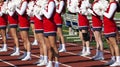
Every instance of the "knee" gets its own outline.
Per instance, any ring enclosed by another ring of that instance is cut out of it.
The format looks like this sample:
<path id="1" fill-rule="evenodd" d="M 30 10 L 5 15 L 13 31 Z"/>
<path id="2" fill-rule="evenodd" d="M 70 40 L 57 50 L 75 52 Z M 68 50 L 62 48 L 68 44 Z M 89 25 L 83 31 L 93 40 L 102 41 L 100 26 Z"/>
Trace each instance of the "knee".
<path id="1" fill-rule="evenodd" d="M 89 41 L 90 39 L 90 37 L 88 33 L 82 33 L 83 35 L 83 40 L 85 41 Z"/>

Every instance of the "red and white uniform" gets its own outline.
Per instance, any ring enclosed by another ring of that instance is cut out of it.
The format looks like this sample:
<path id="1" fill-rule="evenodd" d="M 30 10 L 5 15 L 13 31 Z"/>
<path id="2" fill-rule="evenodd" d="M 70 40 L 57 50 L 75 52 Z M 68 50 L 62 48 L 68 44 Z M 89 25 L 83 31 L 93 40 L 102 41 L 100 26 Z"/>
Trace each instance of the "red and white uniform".
<path id="1" fill-rule="evenodd" d="M 34 17 L 30 17 L 30 23 L 34 24 Z"/>
<path id="2" fill-rule="evenodd" d="M 86 15 L 78 14 L 78 24 L 79 30 L 88 30 L 89 24 L 89 22 Z"/>
<path id="3" fill-rule="evenodd" d="M 60 1 L 58 5 L 57 4 L 56 9 L 55 20 L 54 20 L 57 26 L 58 27 L 62 27 L 63 21 L 61 15 L 64 5 L 64 1 L 62 1 L 64 0 Z"/>
<path id="4" fill-rule="evenodd" d="M 0 29 L 6 29 L 7 23 L 5 17 L 5 16 L 1 11 L 2 4 L 1 6 L 0 4 Z"/>
<path id="5" fill-rule="evenodd" d="M 30 16 L 30 23 L 34 24 L 34 17 Z M 35 0 L 33 0 L 28 3 L 32 2 L 35 3 Z M 28 7 L 29 7 L 29 6 L 28 5 Z"/>
<path id="6" fill-rule="evenodd" d="M 18 18 L 20 30 L 29 30 L 30 24 L 31 23 L 29 23 L 27 18 L 28 18 L 26 14 L 27 2 L 28 1 L 24 0 L 21 4 L 21 7 L 20 8 L 16 8 L 16 10 L 18 14 Z"/>
<path id="7" fill-rule="evenodd" d="M 107 38 L 112 36 L 116 36 L 117 27 L 115 21 L 114 22 L 114 17 L 116 10 L 117 6 L 116 2 L 111 2 L 108 7 L 106 12 L 104 14 L 104 19 L 103 17 L 104 25 L 104 34 L 106 38 L 107 36 Z"/>
<path id="8" fill-rule="evenodd" d="M 100 19 L 100 15 L 99 17 L 94 11 L 93 8 L 94 4 L 98 2 L 100 0 L 96 0 L 98 1 L 93 2 L 92 7 L 92 9 L 95 15 L 92 15 L 92 27 L 93 29 L 91 30 L 96 31 L 101 31 L 102 29 L 102 20 Z"/>
<path id="9" fill-rule="evenodd" d="M 56 33 L 57 29 L 56 25 L 54 21 L 55 17 L 55 13 L 56 13 L 54 0 L 49 0 L 48 4 L 45 11 L 44 9 L 43 12 L 44 16 L 43 21 L 44 35 L 47 36 L 56 36 Z"/>
<path id="10" fill-rule="evenodd" d="M 89 22 L 86 15 L 84 15 L 80 13 L 78 15 L 78 26 L 80 31 L 83 30 L 88 30 L 89 26 Z M 79 7 L 81 6 L 81 2 L 78 4 L 80 4 Z"/>
<path id="11" fill-rule="evenodd" d="M 39 16 L 34 16 L 34 23 L 35 29 L 35 33 L 43 33 L 43 23 L 42 18 L 38 15 Z"/>
<path id="12" fill-rule="evenodd" d="M 10 11 L 8 8 L 8 19 L 9 23 L 8 21 L 10 28 L 16 28 L 18 25 L 17 16 L 15 12 L 16 11 Z M 9 6 L 8 5 L 8 7 L 9 7 Z"/>

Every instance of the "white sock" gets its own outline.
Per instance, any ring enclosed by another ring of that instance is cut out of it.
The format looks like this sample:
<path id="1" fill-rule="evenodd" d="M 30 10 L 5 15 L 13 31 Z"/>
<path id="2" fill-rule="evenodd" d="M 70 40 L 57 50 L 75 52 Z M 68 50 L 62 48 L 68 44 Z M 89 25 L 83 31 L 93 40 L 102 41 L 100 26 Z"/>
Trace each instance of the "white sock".
<path id="1" fill-rule="evenodd" d="M 62 49 L 65 49 L 65 44 L 62 44 Z"/>
<path id="2" fill-rule="evenodd" d="M 85 47 L 82 48 L 82 53 L 85 53 Z"/>
<path id="3" fill-rule="evenodd" d="M 47 64 L 48 58 L 47 56 L 44 56 L 44 60 Z"/>
<path id="4" fill-rule="evenodd" d="M 7 44 L 3 44 L 3 49 L 7 49 Z"/>
<path id="5" fill-rule="evenodd" d="M 59 62 L 57 60 L 55 63 L 55 67 L 59 67 Z"/>
<path id="6" fill-rule="evenodd" d="M 17 47 L 16 46 L 16 51 L 14 52 L 19 52 L 19 48 Z"/>
<path id="7" fill-rule="evenodd" d="M 44 58 L 44 56 L 42 55 L 40 55 L 40 60 L 43 60 Z"/>
<path id="8" fill-rule="evenodd" d="M 116 56 L 116 62 L 120 62 L 120 56 Z"/>
<path id="9" fill-rule="evenodd" d="M 52 61 L 50 61 L 49 60 L 48 65 L 52 65 Z"/>
<path id="10" fill-rule="evenodd" d="M 86 47 L 86 52 L 90 52 L 90 47 Z"/>
<path id="11" fill-rule="evenodd" d="M 114 60 L 115 62 L 115 56 L 113 56 L 112 55 L 111 60 Z"/>
<path id="12" fill-rule="evenodd" d="M 37 40 L 35 38 L 34 42 L 37 43 Z"/>
<path id="13" fill-rule="evenodd" d="M 27 52 L 27 56 L 30 56 L 31 54 L 31 52 Z"/>
<path id="14" fill-rule="evenodd" d="M 99 57 L 103 57 L 103 52 L 99 50 L 98 52 L 99 54 L 98 53 Z"/>
<path id="15" fill-rule="evenodd" d="M 96 49 L 96 55 L 94 56 L 98 56 L 99 55 L 99 51 L 100 50 Z"/>

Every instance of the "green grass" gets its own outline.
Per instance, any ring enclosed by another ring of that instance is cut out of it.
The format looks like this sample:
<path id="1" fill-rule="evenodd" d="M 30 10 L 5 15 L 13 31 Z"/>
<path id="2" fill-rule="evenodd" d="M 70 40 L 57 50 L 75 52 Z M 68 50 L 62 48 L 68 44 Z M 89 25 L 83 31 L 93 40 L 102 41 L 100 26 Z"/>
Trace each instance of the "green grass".
<path id="1" fill-rule="evenodd" d="M 120 19 L 120 13 L 116 13 L 115 16 L 115 18 Z"/>

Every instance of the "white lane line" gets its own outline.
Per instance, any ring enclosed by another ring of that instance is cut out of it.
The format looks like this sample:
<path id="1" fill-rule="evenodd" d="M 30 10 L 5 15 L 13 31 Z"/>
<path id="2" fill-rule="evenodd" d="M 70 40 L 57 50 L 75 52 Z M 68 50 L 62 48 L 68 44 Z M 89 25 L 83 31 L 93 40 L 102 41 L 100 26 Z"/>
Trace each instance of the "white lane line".
<path id="1" fill-rule="evenodd" d="M 78 55 L 76 53 L 70 52 L 64 52 L 66 53 L 74 55 Z M 77 44 L 70 43 L 66 43 L 66 44 L 76 46 Z M 85 56 L 81 56 L 89 59 L 92 59 L 92 57 Z M 100 61 L 105 63 L 109 61 L 101 60 Z M 104 52 L 109 53 L 111 52 L 104 50 Z"/>
<path id="2" fill-rule="evenodd" d="M 65 52 L 65 53 L 78 56 L 76 53 L 70 52 Z M 84 56 L 82 56 L 82 57 L 90 59 L 92 59 L 92 57 Z M 108 61 L 102 60 L 99 61 L 103 62 L 107 62 Z"/>
<path id="3" fill-rule="evenodd" d="M 59 64 L 61 64 L 63 66 L 68 67 L 72 67 L 72 66 L 65 64 L 59 62 Z M 39 56 L 32 54 L 30 55 L 37 58 L 39 58 Z M 8 48 L 13 50 L 13 48 L 9 47 Z M 19 51 L 22 53 L 24 53 L 24 51 Z"/>
<path id="4" fill-rule="evenodd" d="M 75 46 L 79 46 L 77 44 L 71 43 L 67 43 L 66 44 Z M 104 52 L 109 53 L 110 53 L 110 51 L 104 50 Z M 90 48 L 92 48 L 91 46 Z"/>
<path id="5" fill-rule="evenodd" d="M 8 62 L 1 59 L 0 60 L 0 61 L 11 66 L 16 67 L 18 67 L 13 64 Z"/>

